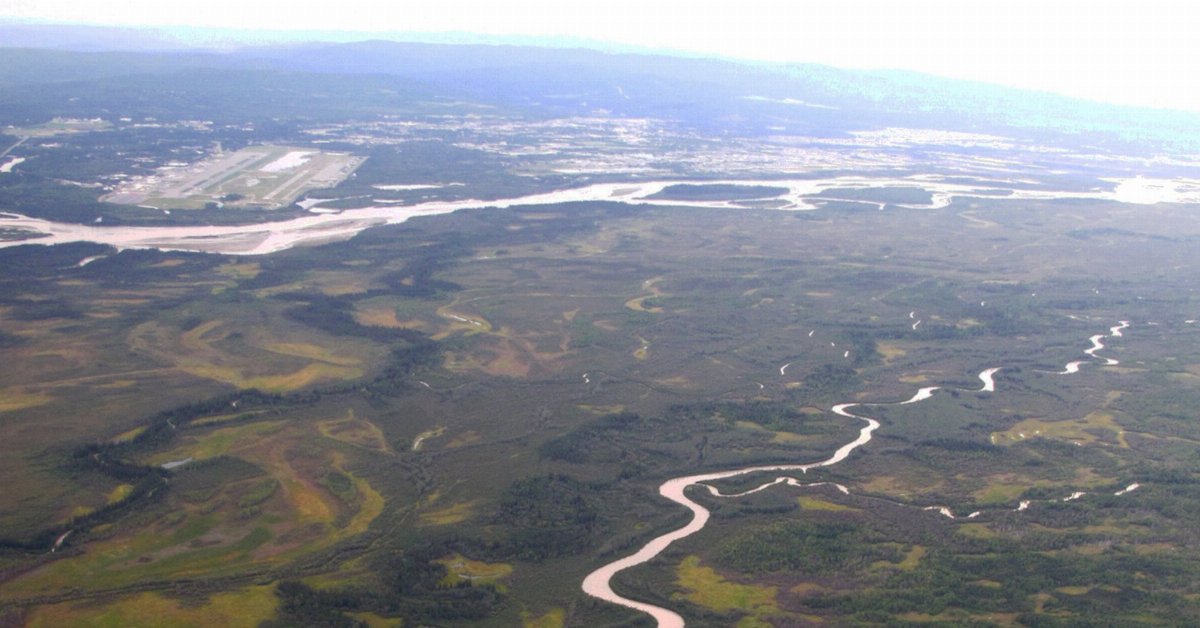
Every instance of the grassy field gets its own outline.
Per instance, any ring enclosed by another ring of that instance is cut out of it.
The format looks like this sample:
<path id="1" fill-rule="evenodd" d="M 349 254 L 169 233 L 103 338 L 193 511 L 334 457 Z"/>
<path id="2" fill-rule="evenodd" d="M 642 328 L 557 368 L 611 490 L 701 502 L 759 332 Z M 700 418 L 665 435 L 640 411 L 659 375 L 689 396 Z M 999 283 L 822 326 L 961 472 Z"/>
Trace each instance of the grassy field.
<path id="1" fill-rule="evenodd" d="M 65 603 L 41 607 L 27 618 L 29 626 L 39 627 L 64 626 L 96 626 L 115 627 L 136 625 L 143 626 L 195 626 L 220 625 L 249 628 L 273 617 L 276 611 L 277 601 L 271 586 L 260 586 L 216 595 L 199 605 L 183 603 L 155 593 L 141 593 L 103 604 L 75 604 Z"/>

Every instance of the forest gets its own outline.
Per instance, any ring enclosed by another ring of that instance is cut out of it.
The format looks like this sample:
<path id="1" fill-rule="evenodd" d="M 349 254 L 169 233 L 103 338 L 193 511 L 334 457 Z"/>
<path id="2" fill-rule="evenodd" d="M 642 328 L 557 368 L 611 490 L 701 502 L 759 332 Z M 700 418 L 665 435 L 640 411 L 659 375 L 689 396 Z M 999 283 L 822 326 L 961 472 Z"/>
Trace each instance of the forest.
<path id="1" fill-rule="evenodd" d="M 269 235 L 273 224 L 364 208 L 478 202 L 260 255 L 126 248 L 85 241 L 46 247 L 19 226 L 0 229 L 0 361 L 0 419 L 0 625 L 652 626 L 650 616 L 583 592 L 585 578 L 694 520 L 665 490 L 672 481 L 706 475 L 679 490 L 709 518 L 650 560 L 611 576 L 615 594 L 680 613 L 689 626 L 897 625 L 956 626 L 1185 625 L 1198 614 L 1200 471 L 1197 460 L 1200 351 L 1195 274 L 1200 223 L 1189 202 L 1131 203 L 1115 191 L 1142 167 L 1163 182 L 1190 172 L 1160 135 L 1090 142 L 1043 122 L 979 124 L 948 110 L 941 130 L 1007 133 L 1011 148 L 950 144 L 916 126 L 939 118 L 935 110 L 891 111 L 854 89 L 823 92 L 818 68 L 772 85 L 780 97 L 835 98 L 845 109 L 787 108 L 743 94 L 769 67 L 742 77 L 721 62 L 655 60 L 622 87 L 648 100 L 621 99 L 606 81 L 625 74 L 585 52 L 566 54 L 534 78 L 489 73 L 479 50 L 363 45 L 219 59 L 198 55 L 182 70 L 158 56 L 80 58 L 1 51 L 30 65 L 1 72 L 0 120 L 11 156 L 26 158 L 0 177 L 0 225 L 42 218 L 96 231 L 238 224 Z M 143 207 L 101 201 L 116 185 L 259 144 L 338 152 L 364 159 L 350 177 L 278 209 Z M 602 185 L 600 200 L 508 200 Z M 503 49 L 491 61 L 518 64 L 530 51 Z M 58 67 L 59 81 L 36 78 L 37 67 Z M 580 90 L 562 99 L 553 76 Z M 593 73 L 570 72 L 579 58 L 595 64 Z M 691 97 L 718 82 L 711 102 Z"/>

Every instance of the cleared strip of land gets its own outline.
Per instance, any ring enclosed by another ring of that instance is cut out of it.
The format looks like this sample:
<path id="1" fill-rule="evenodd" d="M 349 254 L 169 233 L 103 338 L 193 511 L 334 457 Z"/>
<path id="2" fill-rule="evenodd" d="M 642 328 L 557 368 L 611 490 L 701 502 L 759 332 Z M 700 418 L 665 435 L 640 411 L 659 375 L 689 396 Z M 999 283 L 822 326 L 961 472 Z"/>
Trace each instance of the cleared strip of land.
<path id="1" fill-rule="evenodd" d="M 196 163 L 169 165 L 159 169 L 155 174 L 130 180 L 102 199 L 108 202 L 174 209 L 202 208 L 212 202 L 226 207 L 274 209 L 288 205 L 308 190 L 335 186 L 351 174 L 366 159 L 345 153 L 326 152 L 315 149 L 268 145 L 248 147 L 234 152 L 220 152 Z"/>

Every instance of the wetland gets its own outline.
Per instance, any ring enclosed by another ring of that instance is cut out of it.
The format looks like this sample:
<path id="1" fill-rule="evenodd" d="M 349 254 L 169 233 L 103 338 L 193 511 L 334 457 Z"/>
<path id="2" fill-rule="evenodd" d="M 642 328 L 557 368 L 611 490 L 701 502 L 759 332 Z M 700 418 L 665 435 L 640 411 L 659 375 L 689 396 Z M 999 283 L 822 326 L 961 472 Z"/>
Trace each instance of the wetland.
<path id="1" fill-rule="evenodd" d="M 841 108 L 775 107 L 810 94 L 751 99 L 733 78 L 705 92 L 737 117 L 670 105 L 687 83 L 653 99 L 603 100 L 608 84 L 570 101 L 555 81 L 516 104 L 446 68 L 448 85 L 377 73 L 275 73 L 259 69 L 55 83 L 0 93 L 0 119 L 11 138 L 0 178 L 0 361 L 0 530 L 0 625 L 494 626 L 1111 625 L 1183 625 L 1199 614 L 1200 517 L 1200 336 L 1198 167 L 1184 152 L 1018 127 L 927 129 L 930 120 L 837 100 Z M 654 93 L 667 74 L 627 79 L 622 94 Z"/>

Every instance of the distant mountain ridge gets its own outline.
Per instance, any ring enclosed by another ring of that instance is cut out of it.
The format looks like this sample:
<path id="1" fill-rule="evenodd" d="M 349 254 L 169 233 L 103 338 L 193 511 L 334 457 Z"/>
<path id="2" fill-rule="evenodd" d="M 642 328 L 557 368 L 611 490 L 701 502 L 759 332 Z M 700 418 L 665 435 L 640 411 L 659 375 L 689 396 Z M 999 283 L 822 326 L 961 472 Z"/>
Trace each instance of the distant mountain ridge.
<path id="1" fill-rule="evenodd" d="M 774 64 L 584 49 L 482 44 L 436 44 L 373 40 L 344 43 L 292 43 L 247 47 L 221 52 L 192 49 L 150 30 L 0 24 L 0 86 L 44 85 L 71 81 L 87 83 L 137 75 L 166 75 L 195 70 L 245 71 L 393 77 L 493 105 L 564 115 L 603 111 L 614 115 L 664 118 L 704 130 L 748 134 L 840 135 L 850 130 L 903 126 L 1036 137 L 1040 141 L 1121 145 L 1122 149 L 1200 151 L 1200 114 L 1108 105 L 1055 95 L 902 71 L 856 71 L 811 64 Z M 124 41 L 137 51 L 114 51 Z M 11 45 L 36 42 L 41 46 L 19 48 Z M 66 50 L 92 45 L 92 51 Z"/>

